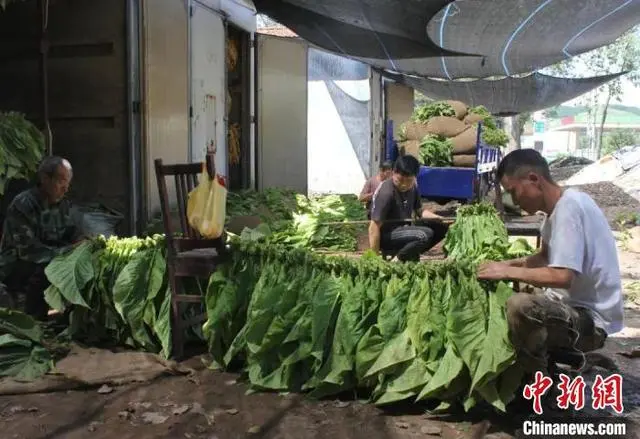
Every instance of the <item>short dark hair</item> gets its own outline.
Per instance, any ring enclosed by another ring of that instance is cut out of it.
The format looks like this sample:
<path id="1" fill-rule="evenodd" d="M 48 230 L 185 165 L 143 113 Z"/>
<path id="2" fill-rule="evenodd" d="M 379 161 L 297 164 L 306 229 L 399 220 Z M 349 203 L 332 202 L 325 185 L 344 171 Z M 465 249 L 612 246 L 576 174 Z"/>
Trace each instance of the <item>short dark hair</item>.
<path id="1" fill-rule="evenodd" d="M 534 149 L 519 149 L 513 151 L 505 156 L 502 160 L 497 169 L 496 176 L 499 181 L 504 177 L 517 177 L 528 172 L 534 172 L 538 174 L 548 181 L 553 183 L 548 163 L 540 153 Z"/>
<path id="2" fill-rule="evenodd" d="M 417 158 L 411 155 L 402 155 L 395 161 L 394 168 L 394 172 L 408 177 L 414 177 L 418 175 L 420 168 L 420 163 Z"/>
<path id="3" fill-rule="evenodd" d="M 44 176 L 51 178 L 55 177 L 58 171 L 61 166 L 67 167 L 71 169 L 70 163 L 65 159 L 61 157 L 57 156 L 48 156 L 43 159 L 39 165 L 37 172 L 38 183 L 41 183 Z"/>
<path id="4" fill-rule="evenodd" d="M 380 170 L 391 170 L 393 167 L 393 162 L 388 160 L 383 162 L 380 165 Z"/>

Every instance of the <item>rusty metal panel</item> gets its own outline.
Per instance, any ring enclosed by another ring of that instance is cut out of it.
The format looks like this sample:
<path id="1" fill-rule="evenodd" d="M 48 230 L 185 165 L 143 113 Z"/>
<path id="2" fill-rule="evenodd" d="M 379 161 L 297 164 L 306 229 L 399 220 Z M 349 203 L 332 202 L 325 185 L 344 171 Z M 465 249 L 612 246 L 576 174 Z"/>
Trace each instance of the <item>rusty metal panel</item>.
<path id="1" fill-rule="evenodd" d="M 152 217 L 159 209 L 159 200 L 153 161 L 157 158 L 161 158 L 167 163 L 186 163 L 189 158 L 188 135 L 189 130 L 188 43 L 188 14 L 186 2 L 173 0 L 144 0 L 143 9 L 143 24 L 144 116 L 143 128 L 145 140 L 146 170 L 146 187 L 147 217 Z"/>

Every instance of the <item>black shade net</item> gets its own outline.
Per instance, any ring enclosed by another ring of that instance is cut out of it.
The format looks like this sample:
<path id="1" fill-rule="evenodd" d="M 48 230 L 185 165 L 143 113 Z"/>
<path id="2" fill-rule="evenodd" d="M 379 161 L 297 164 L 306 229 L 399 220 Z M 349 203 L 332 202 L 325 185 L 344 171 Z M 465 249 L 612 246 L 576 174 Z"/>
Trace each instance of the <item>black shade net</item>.
<path id="1" fill-rule="evenodd" d="M 304 39 L 322 48 L 344 56 L 378 59 L 394 65 L 396 59 L 437 57 L 443 55 L 465 55 L 460 53 L 442 49 L 428 38 L 426 30 L 429 20 L 452 0 L 404 0 L 400 1 L 386 0 L 255 0 L 254 2 L 259 12 L 267 15 L 295 32 Z"/>
<path id="2" fill-rule="evenodd" d="M 630 0 L 459 0 L 444 8 L 429 23 L 427 33 L 435 43 L 446 49 L 486 55 L 482 60 L 456 57 L 441 59 L 439 63 L 432 59 L 427 61 L 419 76 L 431 76 L 447 78 L 506 76 L 534 71 L 571 57 L 612 43 L 625 32 L 640 22 L 640 2 Z"/>
<path id="3" fill-rule="evenodd" d="M 352 57 L 375 67 L 420 76 L 450 79 L 516 75 L 538 70 L 573 56 L 614 42 L 620 35 L 640 22 L 640 1 L 628 0 L 457 0 L 453 2 L 449 0 L 255 0 L 258 10 L 295 31 L 299 36 L 320 47 L 343 56 Z"/>
<path id="4" fill-rule="evenodd" d="M 313 81 L 319 80 L 324 81 L 356 81 L 369 79 L 370 73 L 370 66 L 356 61 L 321 50 L 310 49 L 308 61 L 308 80 Z"/>
<path id="5" fill-rule="evenodd" d="M 388 72 L 381 72 L 384 76 L 421 92 L 427 97 L 444 100 L 448 99 L 461 101 L 471 106 L 484 105 L 493 115 L 506 116 L 537 111 L 564 103 L 605 84 L 624 74 L 620 73 L 588 78 L 559 78 L 537 73 L 519 78 L 510 77 L 496 80 L 448 81 L 420 78 Z"/>

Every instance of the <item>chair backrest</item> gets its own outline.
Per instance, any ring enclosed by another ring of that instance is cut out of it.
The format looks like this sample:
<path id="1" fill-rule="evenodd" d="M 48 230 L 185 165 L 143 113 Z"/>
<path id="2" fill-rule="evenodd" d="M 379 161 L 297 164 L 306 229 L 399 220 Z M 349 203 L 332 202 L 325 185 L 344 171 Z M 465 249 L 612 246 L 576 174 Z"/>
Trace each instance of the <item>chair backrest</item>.
<path id="1" fill-rule="evenodd" d="M 187 205 L 189 193 L 198 185 L 198 180 L 203 168 L 203 162 L 193 163 L 164 165 L 162 159 L 156 159 L 154 162 L 165 234 L 170 252 L 177 251 L 175 243 L 177 239 L 202 242 L 202 247 L 212 246 L 212 240 L 203 239 L 199 233 L 189 225 L 187 214 Z M 172 218 L 171 209 L 172 204 L 169 198 L 169 193 L 167 185 L 167 179 L 172 177 L 175 185 L 175 194 L 178 220 L 178 224 L 174 224 L 174 218 Z M 209 175 L 215 175 L 215 167 L 212 155 L 208 153 L 206 165 Z M 199 247 L 192 242 L 189 247 L 194 248 Z"/>

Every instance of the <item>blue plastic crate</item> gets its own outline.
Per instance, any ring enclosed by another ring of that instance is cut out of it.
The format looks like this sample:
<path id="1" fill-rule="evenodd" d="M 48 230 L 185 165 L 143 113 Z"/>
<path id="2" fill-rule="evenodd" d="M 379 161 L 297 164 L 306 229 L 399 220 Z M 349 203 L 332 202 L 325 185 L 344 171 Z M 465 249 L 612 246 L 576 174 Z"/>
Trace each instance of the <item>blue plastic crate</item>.
<path id="1" fill-rule="evenodd" d="M 421 196 L 426 198 L 433 197 L 438 197 L 460 199 L 470 199 L 474 197 L 474 181 L 476 177 L 476 172 L 474 168 L 438 168 L 421 166 L 417 181 L 418 188 Z"/>

